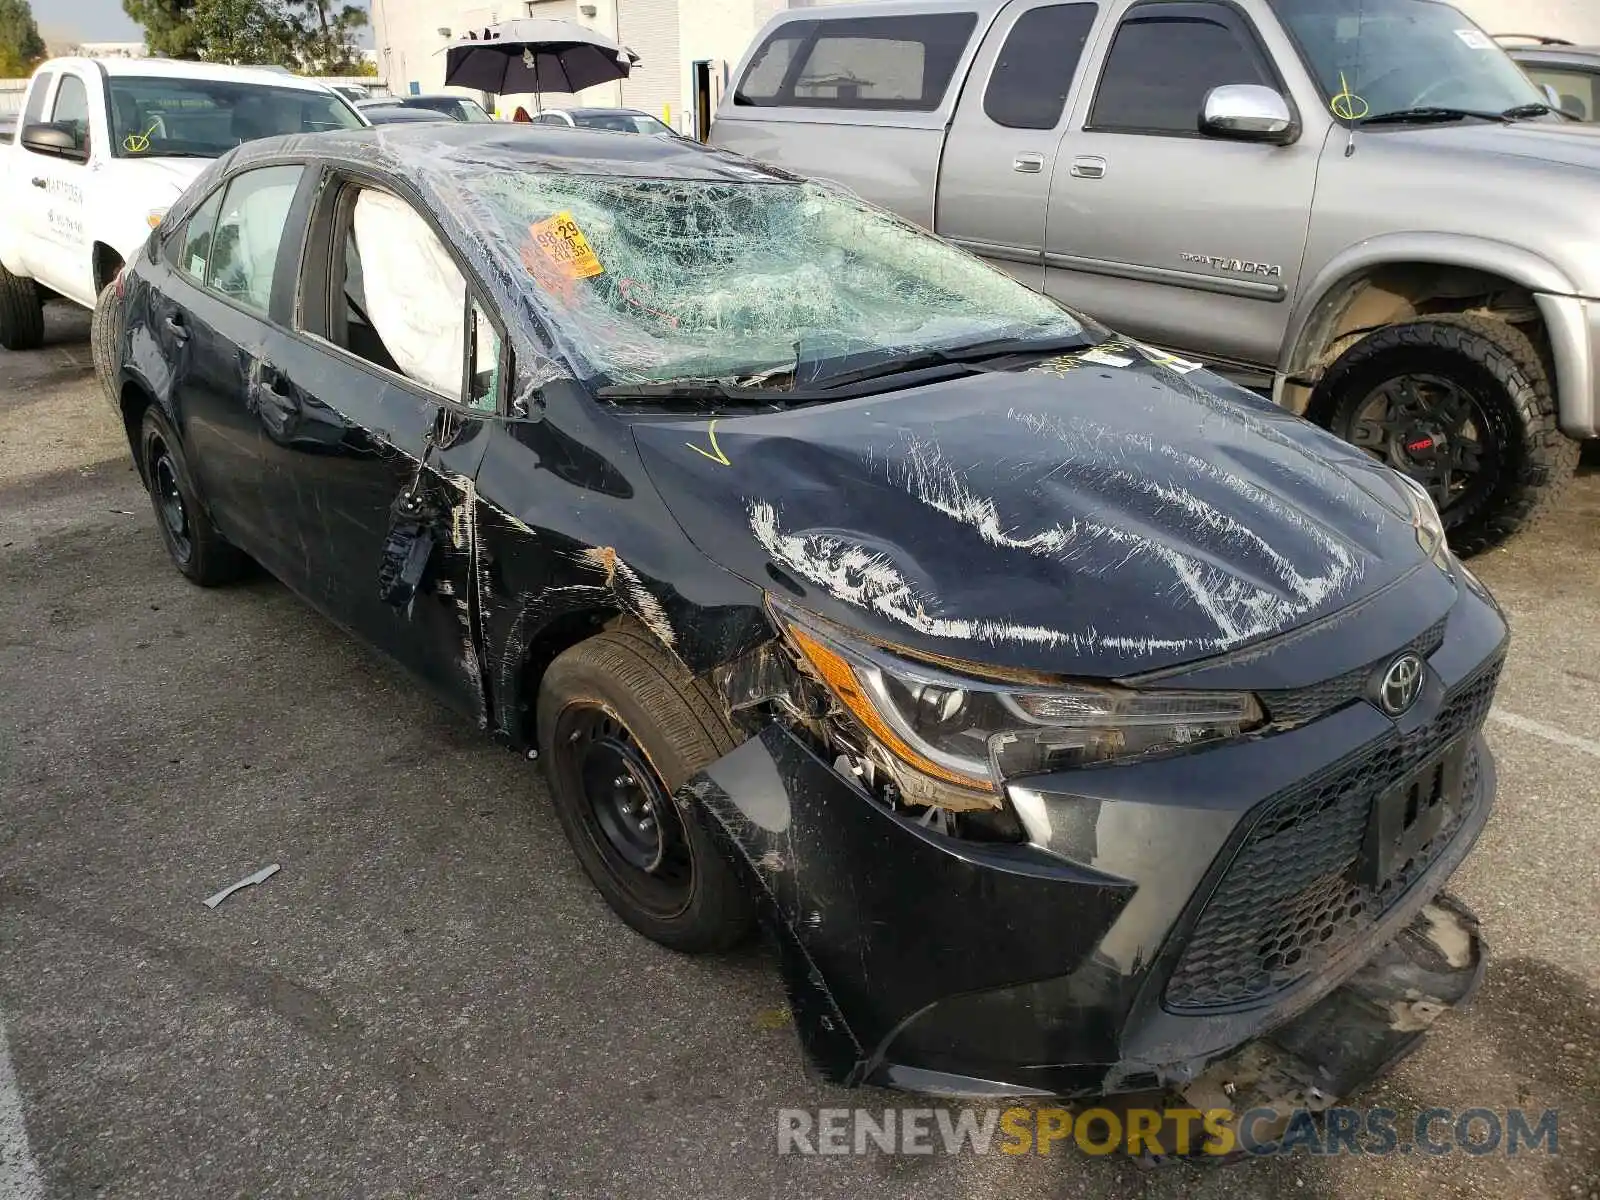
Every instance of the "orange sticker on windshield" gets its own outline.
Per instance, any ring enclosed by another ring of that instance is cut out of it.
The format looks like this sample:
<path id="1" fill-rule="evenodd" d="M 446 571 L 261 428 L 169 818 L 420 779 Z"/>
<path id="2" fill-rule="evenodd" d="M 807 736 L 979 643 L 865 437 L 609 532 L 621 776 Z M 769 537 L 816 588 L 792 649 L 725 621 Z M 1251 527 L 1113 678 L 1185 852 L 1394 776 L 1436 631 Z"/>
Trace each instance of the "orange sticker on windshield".
<path id="1" fill-rule="evenodd" d="M 564 210 L 551 217 L 530 225 L 529 231 L 534 243 L 545 257 L 567 278 L 576 280 L 602 274 L 604 269 L 586 238 L 569 211 Z"/>

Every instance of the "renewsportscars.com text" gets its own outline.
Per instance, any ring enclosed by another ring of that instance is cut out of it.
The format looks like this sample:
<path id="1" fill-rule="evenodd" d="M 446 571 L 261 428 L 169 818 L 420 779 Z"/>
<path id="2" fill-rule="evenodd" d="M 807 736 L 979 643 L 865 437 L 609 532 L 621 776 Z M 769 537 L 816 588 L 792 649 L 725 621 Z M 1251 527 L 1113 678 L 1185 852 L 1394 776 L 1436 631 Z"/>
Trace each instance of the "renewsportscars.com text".
<path id="1" fill-rule="evenodd" d="M 1073 1149 L 1086 1154 L 1175 1155 L 1340 1155 L 1559 1154 L 1559 1115 L 1557 1111 L 1428 1108 L 1411 1117 L 1386 1108 L 1333 1108 L 1317 1113 L 1297 1109 L 1286 1122 L 1276 1110 L 1123 1109 L 1009 1108 L 778 1109 L 776 1128 L 778 1154 L 826 1155 L 1041 1154 Z"/>

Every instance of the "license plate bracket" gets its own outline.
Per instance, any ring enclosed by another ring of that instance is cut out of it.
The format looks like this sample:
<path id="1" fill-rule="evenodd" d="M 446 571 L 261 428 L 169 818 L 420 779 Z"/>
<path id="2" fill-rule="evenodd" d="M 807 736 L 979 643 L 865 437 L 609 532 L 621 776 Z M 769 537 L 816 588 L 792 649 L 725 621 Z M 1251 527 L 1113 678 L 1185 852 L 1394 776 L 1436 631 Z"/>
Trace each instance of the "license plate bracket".
<path id="1" fill-rule="evenodd" d="M 1462 801 L 1462 786 L 1469 745 L 1463 741 L 1411 774 L 1404 782 L 1380 794 L 1372 804 L 1361 856 L 1357 864 L 1357 882 L 1374 890 L 1387 882 L 1452 821 Z"/>

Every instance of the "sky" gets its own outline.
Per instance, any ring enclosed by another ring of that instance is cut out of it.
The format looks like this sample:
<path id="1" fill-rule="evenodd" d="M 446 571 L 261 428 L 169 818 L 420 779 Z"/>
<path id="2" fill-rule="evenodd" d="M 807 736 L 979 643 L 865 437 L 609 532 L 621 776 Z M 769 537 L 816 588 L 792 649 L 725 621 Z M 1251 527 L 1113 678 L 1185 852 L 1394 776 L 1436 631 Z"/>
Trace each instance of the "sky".
<path id="1" fill-rule="evenodd" d="M 142 29 L 126 16 L 122 9 L 121 0 L 32 0 L 34 15 L 43 35 L 49 40 L 76 42 L 134 41 L 142 39 Z"/>

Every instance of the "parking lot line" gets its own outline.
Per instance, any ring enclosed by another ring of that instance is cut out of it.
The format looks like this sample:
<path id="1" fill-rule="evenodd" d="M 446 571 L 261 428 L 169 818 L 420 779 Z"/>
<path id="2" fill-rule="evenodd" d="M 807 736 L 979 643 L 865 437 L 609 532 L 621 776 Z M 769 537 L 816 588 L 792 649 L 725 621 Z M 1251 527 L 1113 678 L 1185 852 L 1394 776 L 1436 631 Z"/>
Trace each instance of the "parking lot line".
<path id="1" fill-rule="evenodd" d="M 1490 720 L 1542 739 L 1574 749 L 1596 758 L 1600 758 L 1600 741 L 1581 737 L 1544 723 L 1496 708 L 1491 711 Z"/>
<path id="2" fill-rule="evenodd" d="M 22 1099 L 10 1058 L 4 1026 L 0 1022 L 0 1200 L 42 1200 L 43 1192 L 37 1168 L 29 1147 L 23 1113 Z"/>

